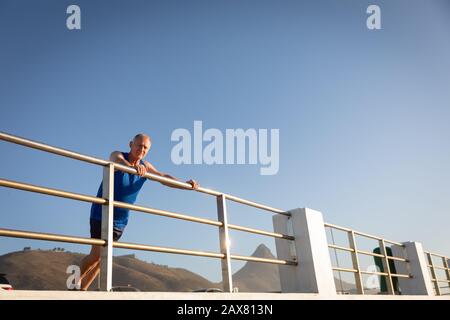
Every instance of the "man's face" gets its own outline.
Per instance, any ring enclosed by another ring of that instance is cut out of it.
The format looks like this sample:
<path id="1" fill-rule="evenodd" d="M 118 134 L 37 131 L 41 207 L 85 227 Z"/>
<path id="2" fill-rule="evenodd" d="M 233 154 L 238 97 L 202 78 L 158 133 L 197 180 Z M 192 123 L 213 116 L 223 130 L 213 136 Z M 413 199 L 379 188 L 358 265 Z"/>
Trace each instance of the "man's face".
<path id="1" fill-rule="evenodd" d="M 148 152 L 151 146 L 151 145 L 150 141 L 148 137 L 138 137 L 138 138 L 131 142 L 130 145 L 130 152 L 133 156 L 133 157 L 138 159 L 140 160 L 144 158 Z"/>

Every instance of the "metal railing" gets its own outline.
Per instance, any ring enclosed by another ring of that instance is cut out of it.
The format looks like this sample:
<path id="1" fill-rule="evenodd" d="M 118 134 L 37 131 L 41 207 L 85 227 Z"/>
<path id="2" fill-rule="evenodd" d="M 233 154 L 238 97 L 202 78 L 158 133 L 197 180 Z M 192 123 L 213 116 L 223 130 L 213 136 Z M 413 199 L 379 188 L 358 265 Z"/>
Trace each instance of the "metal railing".
<path id="1" fill-rule="evenodd" d="M 348 237 L 349 247 L 345 247 L 334 244 L 328 244 L 328 248 L 335 250 L 345 251 L 351 254 L 353 268 L 342 268 L 338 266 L 331 268 L 335 271 L 342 272 L 349 272 L 354 274 L 357 293 L 361 294 L 365 294 L 365 290 L 362 277 L 363 274 L 382 276 L 387 278 L 387 288 L 388 294 L 394 295 L 399 293 L 398 290 L 394 284 L 394 278 L 411 278 L 411 275 L 394 273 L 390 265 L 390 260 L 393 260 L 405 263 L 409 263 L 409 260 L 405 258 L 393 256 L 388 253 L 386 244 L 388 243 L 402 248 L 405 246 L 401 243 L 389 240 L 383 238 L 336 225 L 325 223 L 325 227 L 331 230 L 338 230 L 346 232 Z M 375 257 L 381 259 L 383 268 L 382 272 L 361 270 L 358 255 L 363 255 Z M 370 252 L 358 249 L 355 236 L 359 236 L 378 241 L 380 253 Z"/>
<path id="2" fill-rule="evenodd" d="M 450 258 L 442 255 L 425 251 L 426 258 L 428 263 L 427 266 L 429 269 L 431 275 L 431 279 L 436 295 L 444 295 L 441 289 L 447 289 L 450 293 L 450 267 L 449 269 Z M 442 263 L 441 267 L 433 262 L 433 256 L 441 259 Z M 446 279 L 440 278 L 437 272 L 439 270 L 445 270 Z M 438 283 L 445 283 L 446 285 L 442 287 Z M 448 292 L 444 294 L 449 294 Z"/>
<path id="3" fill-rule="evenodd" d="M 55 234 L 6 229 L 0 228 L 0 236 L 32 239 L 102 246 L 100 284 L 102 290 L 110 291 L 112 284 L 112 248 L 118 248 L 197 256 L 221 259 L 224 291 L 233 292 L 231 265 L 231 259 L 236 260 L 250 261 L 283 265 L 297 265 L 297 258 L 290 260 L 270 259 L 236 255 L 231 254 L 229 248 L 229 229 L 289 240 L 294 240 L 294 236 L 271 232 L 227 223 L 227 216 L 226 201 L 228 200 L 281 215 L 291 216 L 288 212 L 221 192 L 201 187 L 195 191 L 216 197 L 218 220 L 211 220 L 174 212 L 121 202 L 113 199 L 114 189 L 114 171 L 119 170 L 132 174 L 137 174 L 136 169 L 130 167 L 37 142 L 6 133 L 0 131 L 0 139 L 9 142 L 104 167 L 103 176 L 103 193 L 102 198 L 9 180 L 0 179 L 0 186 L 80 201 L 102 204 L 102 239 L 96 239 Z M 112 220 L 114 207 L 129 209 L 136 211 L 219 227 L 220 252 L 208 252 L 156 246 L 112 241 Z M 191 185 L 146 172 L 144 178 L 178 187 L 192 189 Z"/>
<path id="4" fill-rule="evenodd" d="M 233 283 L 231 269 L 231 260 L 253 261 L 272 264 L 298 266 L 298 257 L 292 253 L 296 251 L 291 245 L 290 256 L 286 259 L 269 259 L 236 255 L 231 254 L 229 246 L 229 229 L 282 239 L 290 240 L 293 246 L 295 239 L 293 235 L 292 224 L 288 223 L 286 229 L 282 229 L 281 233 L 267 231 L 228 223 L 228 218 L 226 205 L 228 200 L 260 209 L 291 218 L 291 213 L 285 211 L 214 190 L 203 188 L 199 188 L 195 191 L 216 197 L 217 205 L 217 220 L 206 219 L 185 214 L 131 204 L 114 200 L 114 171 L 119 170 L 132 174 L 138 174 L 134 168 L 33 141 L 5 133 L 0 132 L 0 140 L 2 140 L 96 165 L 103 166 L 103 193 L 101 198 L 93 196 L 4 179 L 0 179 L 0 186 L 91 203 L 102 204 L 102 234 L 100 239 L 45 233 L 0 228 L 0 236 L 52 241 L 101 246 L 101 264 L 100 287 L 104 290 L 109 291 L 112 285 L 112 248 L 118 248 L 197 256 L 220 259 L 222 272 L 224 291 L 233 292 Z M 333 244 L 328 243 L 328 248 L 334 250 L 338 266 L 332 266 L 332 271 L 354 273 L 357 294 L 366 294 L 363 282 L 363 275 L 375 275 L 386 279 L 386 292 L 393 295 L 402 293 L 398 285 L 399 278 L 412 278 L 410 267 L 404 244 L 324 222 L 324 227 L 330 229 L 333 240 Z M 183 249 L 113 241 L 112 237 L 113 219 L 113 211 L 115 207 L 213 226 L 219 229 L 220 252 L 213 252 Z M 436 295 L 443 295 L 441 288 L 449 288 L 450 280 L 449 258 L 435 253 L 425 252 L 431 279 Z M 361 269 L 360 255 L 371 256 L 381 263 L 381 271 L 366 271 Z M 192 189 L 190 184 L 147 173 L 144 177 L 164 184 L 188 189 Z M 358 236 L 378 241 L 377 252 L 371 252 L 360 249 L 355 241 Z M 344 268 L 339 265 L 337 258 L 337 250 L 351 253 L 352 268 Z M 349 246 L 347 247 L 335 244 L 332 230 L 340 230 L 347 234 Z M 402 268 L 405 273 L 398 273 L 389 265 L 393 262 L 406 264 L 407 268 Z M 395 256 L 389 252 L 387 244 L 393 246 L 402 257 Z M 432 256 L 442 258 L 442 265 L 438 265 L 433 262 Z M 446 274 L 446 279 L 438 277 L 437 270 L 444 270 Z M 440 287 L 438 283 L 446 283 L 447 287 Z"/>

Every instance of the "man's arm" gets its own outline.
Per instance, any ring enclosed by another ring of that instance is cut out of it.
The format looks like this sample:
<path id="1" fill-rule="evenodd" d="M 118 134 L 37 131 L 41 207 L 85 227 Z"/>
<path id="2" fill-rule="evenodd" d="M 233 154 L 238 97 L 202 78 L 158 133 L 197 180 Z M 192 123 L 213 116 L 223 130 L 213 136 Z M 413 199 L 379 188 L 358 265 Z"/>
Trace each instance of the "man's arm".
<path id="1" fill-rule="evenodd" d="M 146 172 L 146 167 L 145 167 L 142 165 L 138 164 L 133 166 L 129 161 L 127 161 L 123 155 L 123 153 L 119 151 L 115 151 L 111 153 L 110 157 L 110 161 L 127 166 L 129 166 L 135 168 L 137 171 L 139 176 L 144 176 Z"/>
<path id="2" fill-rule="evenodd" d="M 112 152 L 109 159 L 113 162 L 116 163 L 124 165 L 133 167 L 125 158 L 123 155 L 123 153 L 119 151 L 115 151 L 113 152 Z"/>
<path id="3" fill-rule="evenodd" d="M 159 171 L 151 164 L 147 161 L 144 161 L 146 169 L 147 172 L 150 173 L 154 174 L 177 181 L 181 181 L 182 182 L 183 181 L 179 179 L 168 174 L 163 173 Z M 163 182 L 160 182 L 161 184 L 174 188 L 182 189 L 187 190 L 197 189 L 199 187 L 198 183 L 194 180 L 185 181 L 192 186 L 192 189 L 190 188 L 175 186 L 171 184 Z"/>

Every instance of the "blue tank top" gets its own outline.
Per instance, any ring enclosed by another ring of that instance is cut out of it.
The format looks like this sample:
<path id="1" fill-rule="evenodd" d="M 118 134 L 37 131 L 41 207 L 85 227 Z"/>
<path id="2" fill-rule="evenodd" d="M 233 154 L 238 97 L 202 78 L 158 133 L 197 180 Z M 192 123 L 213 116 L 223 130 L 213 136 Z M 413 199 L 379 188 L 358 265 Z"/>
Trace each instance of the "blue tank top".
<path id="1" fill-rule="evenodd" d="M 131 204 L 135 203 L 138 194 L 144 183 L 147 179 L 136 175 L 123 172 L 124 171 L 117 170 L 114 174 L 114 200 Z M 114 227 L 123 230 L 128 223 L 129 211 L 128 209 L 114 207 Z M 102 221 L 102 205 L 93 203 L 91 207 L 91 211 L 90 218 L 96 220 Z M 102 197 L 103 191 L 102 184 L 101 182 L 97 193 L 97 197 Z M 129 153 L 123 153 L 124 157 L 128 160 Z M 141 159 L 141 164 L 145 164 L 144 163 Z"/>

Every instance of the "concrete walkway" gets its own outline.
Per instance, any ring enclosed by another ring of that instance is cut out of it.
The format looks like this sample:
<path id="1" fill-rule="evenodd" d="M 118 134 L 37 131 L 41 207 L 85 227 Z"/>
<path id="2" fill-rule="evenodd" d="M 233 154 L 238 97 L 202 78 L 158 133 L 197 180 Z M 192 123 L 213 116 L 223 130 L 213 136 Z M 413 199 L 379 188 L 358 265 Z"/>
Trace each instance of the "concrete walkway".
<path id="1" fill-rule="evenodd" d="M 394 296 L 386 295 L 349 295 L 321 296 L 317 294 L 287 293 L 205 293 L 179 292 L 105 292 L 91 291 L 87 292 L 71 291 L 43 291 L 21 290 L 15 290 L 11 291 L 0 291 L 0 300 L 446 300 L 450 301 L 450 296 L 426 296 L 398 295 Z"/>

